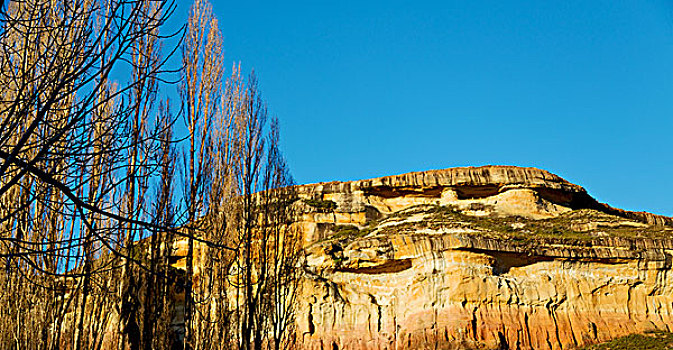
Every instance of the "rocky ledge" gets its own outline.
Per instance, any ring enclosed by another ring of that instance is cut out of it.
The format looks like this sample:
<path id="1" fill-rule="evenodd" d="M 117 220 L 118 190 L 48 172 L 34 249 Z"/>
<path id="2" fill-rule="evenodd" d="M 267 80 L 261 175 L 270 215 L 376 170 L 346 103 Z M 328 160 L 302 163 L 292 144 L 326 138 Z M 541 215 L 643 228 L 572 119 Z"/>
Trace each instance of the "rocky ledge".
<path id="1" fill-rule="evenodd" d="M 581 187 L 540 169 L 502 166 L 489 166 L 438 170 L 349 182 L 336 182 L 297 186 L 299 215 L 296 224 L 302 231 L 307 255 L 297 328 L 299 344 L 306 349 L 564 349 L 600 342 L 628 334 L 657 330 L 670 330 L 673 325 L 673 281 L 670 273 L 673 254 L 673 219 L 648 213 L 623 211 L 598 202 Z"/>

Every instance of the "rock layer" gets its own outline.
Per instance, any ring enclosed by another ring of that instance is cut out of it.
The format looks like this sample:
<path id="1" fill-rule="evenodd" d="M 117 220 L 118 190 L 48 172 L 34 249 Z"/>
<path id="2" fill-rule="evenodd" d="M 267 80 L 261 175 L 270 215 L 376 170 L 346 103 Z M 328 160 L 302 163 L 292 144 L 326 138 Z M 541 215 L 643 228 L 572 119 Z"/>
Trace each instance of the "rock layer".
<path id="1" fill-rule="evenodd" d="M 307 256 L 297 324 L 300 347 L 308 349 L 446 349 L 461 348 L 562 349 L 593 343 L 636 332 L 673 327 L 673 283 L 670 272 L 673 253 L 673 219 L 663 216 L 619 210 L 597 202 L 584 189 L 548 172 L 539 169 L 497 166 L 461 168 L 413 173 L 367 180 L 298 186 L 300 216 L 296 224 L 303 232 Z"/>

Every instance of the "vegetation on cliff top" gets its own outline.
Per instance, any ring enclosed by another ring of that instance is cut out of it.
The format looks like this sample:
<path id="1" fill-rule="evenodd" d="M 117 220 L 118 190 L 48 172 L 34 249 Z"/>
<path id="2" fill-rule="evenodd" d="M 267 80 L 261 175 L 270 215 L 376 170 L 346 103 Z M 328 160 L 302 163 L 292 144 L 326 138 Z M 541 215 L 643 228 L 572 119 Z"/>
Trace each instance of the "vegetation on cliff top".
<path id="1" fill-rule="evenodd" d="M 629 238 L 670 238 L 673 231 L 669 228 L 656 228 L 590 209 L 580 209 L 561 214 L 558 217 L 538 220 L 517 216 L 479 215 L 466 214 L 464 211 L 452 206 L 440 206 L 418 205 L 393 214 L 381 222 L 380 233 L 397 233 L 406 229 L 412 232 L 416 230 L 426 228 L 436 230 L 451 228 L 463 229 L 465 234 L 478 235 L 486 235 L 490 237 L 527 241 L 533 239 L 550 239 L 576 242 L 580 243 L 602 238 L 612 237 Z M 424 215 L 423 220 L 406 220 L 413 215 Z M 485 206 L 474 210 L 489 210 Z M 387 224 L 397 222 L 396 224 Z"/>
<path id="2" fill-rule="evenodd" d="M 468 235 L 517 241 L 523 243 L 541 240 L 552 240 L 556 242 L 578 245 L 590 245 L 597 240 L 609 238 L 627 238 L 670 239 L 673 234 L 673 229 L 654 227 L 591 209 L 580 209 L 567 212 L 553 218 L 543 219 L 533 219 L 520 216 L 501 216 L 496 214 L 482 215 L 465 214 L 465 210 L 452 206 L 427 205 L 423 204 L 410 207 L 391 214 L 382 219 L 369 221 L 362 227 L 351 225 L 334 225 L 331 229 L 331 234 L 326 237 L 326 241 L 351 241 L 371 235 L 384 235 L 405 233 L 416 234 L 420 231 L 427 229 L 440 233 L 446 230 Z M 489 211 L 487 207 L 482 206 L 471 209 Z M 320 208 L 327 208 L 326 204 L 321 204 Z M 332 203 L 332 201 L 319 201 Z"/>

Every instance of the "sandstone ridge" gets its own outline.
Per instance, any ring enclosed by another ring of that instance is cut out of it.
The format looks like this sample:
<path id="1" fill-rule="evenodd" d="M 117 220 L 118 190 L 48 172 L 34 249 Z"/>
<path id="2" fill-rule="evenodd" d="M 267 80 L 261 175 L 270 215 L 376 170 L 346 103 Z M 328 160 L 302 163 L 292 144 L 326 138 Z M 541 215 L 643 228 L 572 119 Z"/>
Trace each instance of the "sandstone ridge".
<path id="1" fill-rule="evenodd" d="M 305 272 L 297 323 L 300 346 L 307 349 L 470 349 L 567 349 L 611 339 L 622 335 L 650 330 L 671 330 L 673 326 L 673 283 L 670 271 L 673 259 L 673 218 L 646 213 L 620 210 L 596 201 L 582 188 L 544 170 L 506 166 L 485 166 L 428 171 L 349 182 L 334 182 L 297 186 L 299 216 L 294 224 L 303 234 L 306 253 Z"/>

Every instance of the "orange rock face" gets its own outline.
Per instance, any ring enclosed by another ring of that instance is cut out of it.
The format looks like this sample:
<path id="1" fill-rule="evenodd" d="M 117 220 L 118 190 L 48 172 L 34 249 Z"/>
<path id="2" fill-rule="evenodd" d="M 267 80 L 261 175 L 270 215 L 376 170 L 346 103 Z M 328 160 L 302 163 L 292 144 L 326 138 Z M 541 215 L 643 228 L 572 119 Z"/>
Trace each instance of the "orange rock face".
<path id="1" fill-rule="evenodd" d="M 338 182 L 298 186 L 301 214 L 296 225 L 302 229 L 307 256 L 297 322 L 300 347 L 307 349 L 461 349 L 467 348 L 564 349 L 597 342 L 636 332 L 673 328 L 673 282 L 671 275 L 673 256 L 673 220 L 667 217 L 622 211 L 597 202 L 584 189 L 548 172 L 532 168 L 504 167 L 478 167 L 423 172 L 352 182 Z"/>

